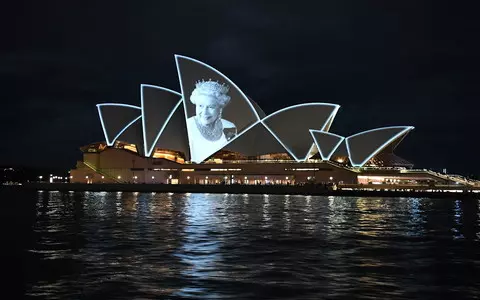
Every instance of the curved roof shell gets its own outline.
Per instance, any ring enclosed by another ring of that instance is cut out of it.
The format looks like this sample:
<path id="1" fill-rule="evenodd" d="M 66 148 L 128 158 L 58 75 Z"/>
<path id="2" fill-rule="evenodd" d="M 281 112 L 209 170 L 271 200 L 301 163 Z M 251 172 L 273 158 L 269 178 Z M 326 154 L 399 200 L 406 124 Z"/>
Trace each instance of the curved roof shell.
<path id="1" fill-rule="evenodd" d="M 101 104 L 98 104 L 97 107 L 98 112 L 105 138 L 108 146 L 112 146 L 118 138 L 130 125 L 136 121 L 141 118 L 141 107 L 126 104 L 116 103 L 105 103 Z"/>
<path id="2" fill-rule="evenodd" d="M 145 156 L 149 157 L 163 132 L 170 120 L 172 116 L 179 106 L 182 105 L 182 95 L 176 92 L 165 88 L 151 85 L 141 84 L 141 107 L 142 115 L 143 133 Z"/>
<path id="3" fill-rule="evenodd" d="M 333 154 L 341 144 L 345 138 L 339 135 L 338 135 L 324 131 L 316 130 L 310 130 L 311 135 L 314 140 L 322 160 L 330 160 Z"/>
<path id="4" fill-rule="evenodd" d="M 276 139 L 287 149 L 288 153 L 298 161 L 303 161 L 309 158 L 311 149 L 313 144 L 312 135 L 311 137 L 309 129 L 323 130 L 331 118 L 335 115 L 339 108 L 339 105 L 327 103 L 306 103 L 285 108 L 273 113 L 266 117 L 261 121 Z"/>
<path id="5" fill-rule="evenodd" d="M 398 139 L 402 139 L 408 132 L 415 128 L 411 126 L 393 126 L 389 127 L 386 127 L 369 130 L 355 134 L 346 138 L 345 140 L 350 161 L 352 166 L 357 167 L 361 167 L 373 157 Z"/>

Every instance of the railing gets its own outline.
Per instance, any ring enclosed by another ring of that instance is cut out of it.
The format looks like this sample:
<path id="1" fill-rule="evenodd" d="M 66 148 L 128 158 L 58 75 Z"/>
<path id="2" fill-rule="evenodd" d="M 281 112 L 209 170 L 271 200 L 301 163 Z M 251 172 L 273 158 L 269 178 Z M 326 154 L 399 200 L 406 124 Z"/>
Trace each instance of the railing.
<path id="1" fill-rule="evenodd" d="M 267 163 L 265 164 L 272 163 L 298 163 L 297 161 L 293 160 L 231 160 L 221 159 L 222 162 L 220 163 L 210 160 L 205 162 L 207 164 L 239 164 L 258 163 Z"/>
<path id="2" fill-rule="evenodd" d="M 344 170 L 352 171 L 357 173 L 361 172 L 359 170 L 351 167 L 350 166 L 339 163 L 332 161 L 321 161 L 321 162 L 329 164 L 336 167 L 346 169 Z"/>
<path id="3" fill-rule="evenodd" d="M 119 179 L 115 178 L 116 177 L 103 171 L 99 169 L 93 165 L 87 162 L 82 162 L 83 164 L 97 173 L 110 179 L 117 183 L 125 183 L 125 181 L 117 180 Z"/>
<path id="4" fill-rule="evenodd" d="M 452 174 L 453 175 L 444 174 L 425 169 L 418 169 L 414 170 L 407 170 L 401 173 L 426 173 L 439 178 L 449 181 L 453 181 L 455 182 L 465 184 L 463 185 L 475 186 L 479 185 L 479 181 L 469 180 L 460 175 L 456 175 Z"/>

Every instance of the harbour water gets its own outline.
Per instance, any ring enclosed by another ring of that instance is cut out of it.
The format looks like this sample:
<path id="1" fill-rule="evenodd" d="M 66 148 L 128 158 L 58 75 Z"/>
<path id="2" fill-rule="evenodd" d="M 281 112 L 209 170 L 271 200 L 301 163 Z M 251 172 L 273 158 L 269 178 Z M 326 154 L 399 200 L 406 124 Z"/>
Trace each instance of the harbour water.
<path id="1" fill-rule="evenodd" d="M 416 198 L 377 198 L 280 195 L 196 194 L 109 192 L 69 192 L 27 191 L 1 194 L 4 207 L 1 214 L 8 231 L 6 247 L 10 255 L 4 256 L 10 269 L 11 289 L 28 299 L 474 299 L 480 296 L 480 200 L 467 200 Z"/>

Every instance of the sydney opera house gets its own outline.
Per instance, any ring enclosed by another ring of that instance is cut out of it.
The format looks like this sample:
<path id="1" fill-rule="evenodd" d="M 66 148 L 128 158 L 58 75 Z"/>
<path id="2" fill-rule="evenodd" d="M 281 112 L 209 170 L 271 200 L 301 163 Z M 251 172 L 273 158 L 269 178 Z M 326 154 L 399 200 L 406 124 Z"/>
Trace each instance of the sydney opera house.
<path id="1" fill-rule="evenodd" d="M 332 125 L 340 105 L 328 103 L 305 103 L 284 108 L 268 115 L 227 77 L 212 67 L 195 59 L 179 55 L 175 56 L 180 87 L 180 92 L 153 85 L 141 84 L 139 106 L 116 103 L 103 103 L 97 105 L 100 122 L 106 140 L 81 147 L 83 158 L 70 173 L 70 182 L 92 183 L 201 184 L 267 184 L 290 185 L 309 184 L 364 185 L 377 184 L 415 185 L 422 184 L 469 184 L 466 179 L 414 168 L 413 164 L 395 154 L 394 150 L 415 127 L 409 126 L 393 126 L 373 129 L 345 137 L 334 133 Z"/>

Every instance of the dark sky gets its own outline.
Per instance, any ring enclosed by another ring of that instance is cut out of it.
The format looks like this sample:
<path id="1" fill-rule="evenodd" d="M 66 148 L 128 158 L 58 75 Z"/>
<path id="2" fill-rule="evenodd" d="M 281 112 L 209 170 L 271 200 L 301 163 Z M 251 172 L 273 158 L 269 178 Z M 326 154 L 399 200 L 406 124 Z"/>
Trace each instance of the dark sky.
<path id="1" fill-rule="evenodd" d="M 104 140 L 95 104 L 106 102 L 117 102 L 139 105 L 139 85 L 144 82 L 180 91 L 173 54 L 190 56 L 213 66 L 229 77 L 268 113 L 293 104 L 316 101 L 336 103 L 342 105 L 330 131 L 346 136 L 377 127 L 396 125 L 411 125 L 416 127 L 397 148 L 396 153 L 421 168 L 447 168 L 449 172 L 480 175 L 480 160 L 478 156 L 480 80 L 480 24 L 477 7 L 468 4 L 476 1 L 361 1 L 357 0 L 345 1 L 148 1 L 81 1 L 31 1 L 5 3 L 0 13 L 1 31 L 0 73 L 2 144 L 0 154 L 0 164 L 16 164 L 72 168 L 81 156 L 79 146 Z"/>

